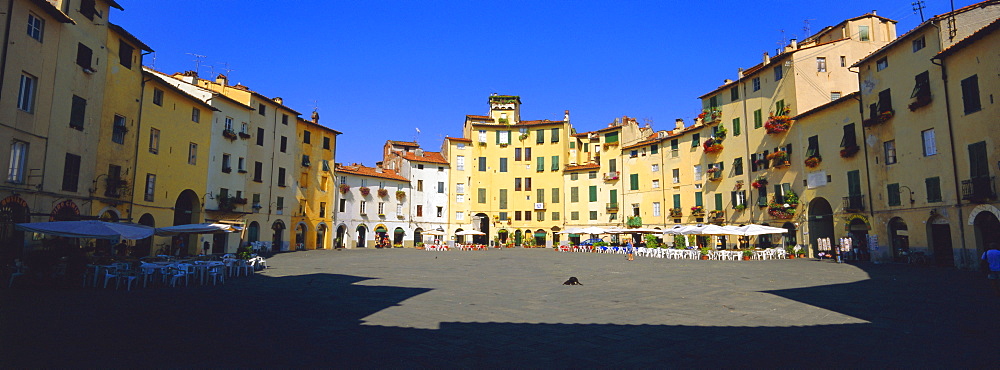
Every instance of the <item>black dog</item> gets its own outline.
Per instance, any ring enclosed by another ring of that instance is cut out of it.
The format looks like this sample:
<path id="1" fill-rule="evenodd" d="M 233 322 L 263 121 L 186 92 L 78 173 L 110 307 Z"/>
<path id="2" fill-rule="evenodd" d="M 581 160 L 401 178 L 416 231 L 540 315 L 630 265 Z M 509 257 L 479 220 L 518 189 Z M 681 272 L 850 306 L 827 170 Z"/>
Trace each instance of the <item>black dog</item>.
<path id="1" fill-rule="evenodd" d="M 570 278 L 562 284 L 566 285 L 582 285 L 576 277 L 570 277 Z"/>

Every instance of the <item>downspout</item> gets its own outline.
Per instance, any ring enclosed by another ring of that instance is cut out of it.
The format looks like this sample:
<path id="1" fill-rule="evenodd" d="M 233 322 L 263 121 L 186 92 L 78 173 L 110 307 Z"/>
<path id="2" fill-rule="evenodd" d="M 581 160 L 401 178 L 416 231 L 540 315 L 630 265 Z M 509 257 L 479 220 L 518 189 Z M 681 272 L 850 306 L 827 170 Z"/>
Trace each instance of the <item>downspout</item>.
<path id="1" fill-rule="evenodd" d="M 750 179 L 753 171 L 751 171 L 752 167 L 750 157 L 750 139 L 749 141 L 750 132 L 749 119 L 742 123 L 741 131 L 744 137 L 746 152 L 744 153 L 747 160 L 745 168 L 745 172 L 746 179 L 745 186 L 749 187 L 751 183 Z M 744 82 L 744 76 L 741 74 L 736 83 L 736 87 L 739 92 L 740 87 L 743 87 L 742 94 L 743 117 L 749 118 L 748 113 L 746 89 Z M 744 197 L 744 204 L 747 207 L 743 210 L 748 214 L 748 223 L 753 223 L 754 209 L 753 203 L 748 201 L 752 197 Z M 748 187 L 747 191 L 753 196 L 753 192 Z M 737 237 L 737 245 L 740 245 L 740 239 Z"/>
<path id="2" fill-rule="evenodd" d="M 862 129 L 861 146 L 864 151 L 866 181 L 865 181 L 869 197 L 868 198 L 868 206 L 869 222 L 873 222 L 874 218 L 873 199 L 873 194 L 871 185 L 870 164 L 869 165 L 868 147 L 864 137 L 865 131 L 863 123 L 862 124 Z M 859 103 L 858 109 L 860 118 L 859 122 L 863 122 L 864 118 L 864 102 L 860 90 L 856 99 Z M 849 66 L 848 71 L 858 74 L 859 83 L 860 85 L 860 70 L 856 71 L 852 71 Z"/>
<path id="3" fill-rule="evenodd" d="M 942 77 L 944 88 L 947 127 L 948 131 L 954 182 L 956 198 L 956 202 L 955 206 L 958 213 L 958 223 L 962 250 L 960 264 L 967 267 L 968 259 L 968 253 L 966 241 L 966 234 L 961 195 L 960 182 L 958 175 L 957 158 L 953 131 L 952 118 L 952 113 L 950 107 L 950 97 L 948 87 L 948 75 L 943 60 L 935 57 L 931 59 L 931 63 L 941 67 Z M 938 64 L 935 60 L 942 61 Z M 933 24 L 937 28 L 939 28 L 937 24 Z M 940 28 L 937 33 L 940 34 Z"/>
<path id="4" fill-rule="evenodd" d="M 7 19 L 5 25 L 5 30 L 3 44 L 4 50 L 2 56 L 0 56 L 0 97 L 2 97 L 3 85 L 5 81 L 7 56 L 10 48 L 10 43 L 9 41 L 12 18 L 13 0 L 8 0 L 8 3 L 6 13 Z"/>
<path id="5" fill-rule="evenodd" d="M 141 78 L 139 100 L 139 107 L 136 120 L 136 136 L 135 149 L 133 153 L 133 172 L 131 181 L 132 187 L 132 195 L 129 204 L 128 215 L 130 220 L 135 220 L 133 212 L 136 199 L 136 183 L 138 175 L 138 155 L 141 138 L 142 117 L 144 102 L 145 83 L 151 80 Z M 143 74 L 142 63 L 139 64 L 140 76 Z M 140 60 L 142 59 L 141 57 L 151 53 L 141 53 Z"/>

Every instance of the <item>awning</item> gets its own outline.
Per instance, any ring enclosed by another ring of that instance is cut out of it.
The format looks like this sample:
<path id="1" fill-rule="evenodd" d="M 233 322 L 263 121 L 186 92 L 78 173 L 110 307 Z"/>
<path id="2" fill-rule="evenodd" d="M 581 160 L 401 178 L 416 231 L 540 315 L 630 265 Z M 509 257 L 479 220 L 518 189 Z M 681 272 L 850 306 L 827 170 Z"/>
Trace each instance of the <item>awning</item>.
<path id="1" fill-rule="evenodd" d="M 157 228 L 155 232 L 157 236 L 171 236 L 187 234 L 206 234 L 229 233 L 242 230 L 240 227 L 228 224 L 220 224 L 200 223 L 198 224 L 188 224 Z"/>
<path id="2" fill-rule="evenodd" d="M 154 231 L 153 227 L 135 224 L 116 223 L 92 220 L 84 221 L 61 221 L 34 223 L 20 223 L 15 225 L 17 229 L 33 232 L 72 238 L 86 238 L 115 240 L 120 239 L 135 240 L 144 239 L 152 235 Z"/>

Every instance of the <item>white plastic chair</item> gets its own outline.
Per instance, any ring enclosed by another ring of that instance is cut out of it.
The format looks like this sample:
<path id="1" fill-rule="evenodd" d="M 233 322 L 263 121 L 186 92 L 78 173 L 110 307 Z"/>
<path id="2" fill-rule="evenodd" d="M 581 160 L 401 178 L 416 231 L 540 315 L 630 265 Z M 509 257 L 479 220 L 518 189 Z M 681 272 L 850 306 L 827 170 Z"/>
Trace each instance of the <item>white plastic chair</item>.
<path id="1" fill-rule="evenodd" d="M 227 274 L 225 265 L 220 265 L 216 264 L 209 267 L 208 275 L 212 280 L 214 286 L 220 279 L 222 283 L 225 284 L 225 279 Z"/>

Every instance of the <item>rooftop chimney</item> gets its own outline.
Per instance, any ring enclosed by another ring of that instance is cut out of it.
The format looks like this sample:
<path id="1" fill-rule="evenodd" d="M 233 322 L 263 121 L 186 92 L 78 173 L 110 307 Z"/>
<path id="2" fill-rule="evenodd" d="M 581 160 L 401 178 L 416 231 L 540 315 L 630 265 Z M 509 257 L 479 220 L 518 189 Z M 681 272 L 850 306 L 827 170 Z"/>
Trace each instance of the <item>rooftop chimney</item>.
<path id="1" fill-rule="evenodd" d="M 770 58 L 768 53 L 765 51 L 763 54 L 763 64 L 767 65 L 770 61 Z"/>
<path id="2" fill-rule="evenodd" d="M 273 101 L 280 105 L 283 104 L 283 99 L 280 97 L 275 97 L 274 96 Z"/>
<path id="3" fill-rule="evenodd" d="M 676 130 L 682 130 L 684 127 L 684 120 L 681 118 L 677 118 L 675 121 L 675 125 Z"/>
<path id="4" fill-rule="evenodd" d="M 424 156 L 424 152 L 423 149 L 417 148 L 415 151 L 415 155 L 418 157 L 422 157 Z"/>
<path id="5" fill-rule="evenodd" d="M 724 79 L 724 85 L 725 85 L 729 84 L 733 82 L 733 80 L 729 79 Z"/>
<path id="6" fill-rule="evenodd" d="M 228 86 L 228 80 L 227 76 L 223 74 L 219 74 L 216 78 L 216 83 L 224 86 Z"/>
<path id="7" fill-rule="evenodd" d="M 564 122 L 569 122 L 570 120 L 570 112 L 569 110 L 565 110 L 564 117 Z"/>
<path id="8" fill-rule="evenodd" d="M 877 14 L 876 10 L 872 10 L 871 13 L 873 15 L 877 15 Z"/>
<path id="9" fill-rule="evenodd" d="M 791 39 L 790 42 L 790 46 L 792 50 L 797 50 L 798 48 L 798 46 L 797 39 Z"/>
<path id="10" fill-rule="evenodd" d="M 320 117 L 317 111 L 315 109 L 312 113 L 311 117 L 312 121 L 314 124 L 318 124 L 319 118 Z"/>
<path id="11" fill-rule="evenodd" d="M 738 79 L 742 79 L 744 76 L 743 70 L 742 68 L 738 68 Z"/>

